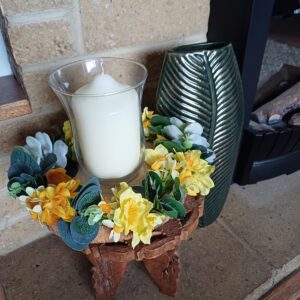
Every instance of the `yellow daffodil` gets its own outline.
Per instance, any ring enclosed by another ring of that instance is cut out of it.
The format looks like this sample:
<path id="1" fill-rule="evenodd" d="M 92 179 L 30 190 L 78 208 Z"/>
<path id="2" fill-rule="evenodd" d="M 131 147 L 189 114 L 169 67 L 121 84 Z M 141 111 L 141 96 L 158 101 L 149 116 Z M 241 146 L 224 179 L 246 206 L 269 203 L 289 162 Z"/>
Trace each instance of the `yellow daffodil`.
<path id="1" fill-rule="evenodd" d="M 174 154 L 172 153 L 168 153 L 168 150 L 164 146 L 160 144 L 154 149 L 146 149 L 145 156 L 145 160 L 152 170 L 159 174 L 161 178 L 164 178 L 166 174 L 171 174 L 173 178 L 180 176 L 178 172 L 179 166 L 177 162 L 174 158 Z"/>
<path id="2" fill-rule="evenodd" d="M 121 191 L 122 191 L 119 195 L 120 207 L 115 210 L 114 217 L 114 226 L 117 226 L 118 231 L 122 232 L 127 236 L 131 230 L 133 232 L 133 236 L 132 245 L 133 248 L 141 241 L 146 244 L 149 244 L 152 234 L 153 228 L 158 224 L 162 223 L 162 217 L 154 213 L 150 213 L 153 207 L 152 203 L 146 199 L 143 198 L 141 194 L 136 193 L 125 183 L 121 183 Z"/>
<path id="3" fill-rule="evenodd" d="M 155 171 L 166 167 L 168 150 L 164 146 L 160 144 L 161 145 L 156 146 L 155 149 L 146 149 L 145 154 L 145 159 L 146 163 L 150 166 L 152 170 L 156 170 Z"/>
<path id="4" fill-rule="evenodd" d="M 149 111 L 148 108 L 149 107 L 145 107 L 142 114 L 142 122 L 145 136 L 148 137 L 150 133 L 149 130 L 150 125 L 151 127 L 151 123 L 150 121 L 152 117 L 154 112 L 153 111 Z"/>
<path id="5" fill-rule="evenodd" d="M 179 176 L 180 184 L 184 186 L 187 190 L 188 195 L 195 196 L 199 193 L 202 195 L 207 195 L 212 187 L 214 187 L 214 183 L 210 177 L 214 170 L 214 166 L 209 165 L 205 160 L 201 159 L 201 151 L 197 150 L 191 150 L 184 153 L 183 152 L 179 152 L 174 155 L 174 158 L 178 161 L 179 165 Z"/>

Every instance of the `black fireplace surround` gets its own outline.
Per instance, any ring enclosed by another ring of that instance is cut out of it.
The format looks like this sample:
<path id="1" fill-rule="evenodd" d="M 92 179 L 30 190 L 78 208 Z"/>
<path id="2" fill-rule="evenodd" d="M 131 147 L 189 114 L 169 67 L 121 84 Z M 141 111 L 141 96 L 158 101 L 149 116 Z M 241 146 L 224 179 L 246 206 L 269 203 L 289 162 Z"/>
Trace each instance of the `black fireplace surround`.
<path id="1" fill-rule="evenodd" d="M 239 158 L 237 162 L 235 175 L 233 180 L 241 185 L 253 183 L 283 174 L 289 174 L 300 169 L 300 128 L 296 126 L 279 130 L 275 132 L 257 132 L 249 128 L 249 122 L 254 103 L 259 76 L 271 19 L 273 13 L 287 15 L 295 9 L 299 9 L 299 4 L 298 0 L 242 0 L 211 0 L 210 15 L 207 38 L 209 42 L 216 41 L 221 41 L 231 42 L 234 48 L 236 54 L 240 69 L 244 92 L 245 121 L 244 126 L 244 132 L 240 148 Z"/>

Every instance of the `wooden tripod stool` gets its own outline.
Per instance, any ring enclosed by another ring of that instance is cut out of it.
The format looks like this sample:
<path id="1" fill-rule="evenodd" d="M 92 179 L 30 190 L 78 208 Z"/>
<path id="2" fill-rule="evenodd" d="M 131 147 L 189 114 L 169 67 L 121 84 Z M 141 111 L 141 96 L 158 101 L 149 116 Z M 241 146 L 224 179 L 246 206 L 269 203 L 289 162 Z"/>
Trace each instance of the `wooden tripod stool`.
<path id="1" fill-rule="evenodd" d="M 193 231 L 197 228 L 199 219 L 203 214 L 204 197 L 192 197 L 186 196 L 184 203 L 187 213 L 187 217 L 183 220 L 171 219 L 154 230 L 150 245 L 138 245 L 135 249 L 131 249 L 130 240 L 124 240 L 116 244 L 111 242 L 106 238 L 106 242 L 103 243 L 103 232 L 99 231 L 97 238 L 83 251 L 87 256 L 92 265 L 92 279 L 95 292 L 95 296 L 97 300 L 112 299 L 125 272 L 128 262 L 133 260 L 142 261 L 149 274 L 161 292 L 174 297 L 177 289 L 180 270 L 179 263 L 179 258 L 176 250 L 182 241 L 187 239 Z"/>

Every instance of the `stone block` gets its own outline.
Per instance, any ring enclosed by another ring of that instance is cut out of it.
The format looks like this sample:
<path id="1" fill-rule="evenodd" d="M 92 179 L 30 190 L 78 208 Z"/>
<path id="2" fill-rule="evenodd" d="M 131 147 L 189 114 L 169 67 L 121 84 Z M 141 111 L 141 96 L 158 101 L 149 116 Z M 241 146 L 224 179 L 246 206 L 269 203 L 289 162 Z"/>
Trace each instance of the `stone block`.
<path id="1" fill-rule="evenodd" d="M 1 0 L 3 14 L 7 16 L 40 11 L 47 10 L 67 8 L 71 6 L 72 4 L 72 0 L 29 0 L 31 1 L 25 0 Z"/>
<path id="2" fill-rule="evenodd" d="M 158 2 L 153 0 L 146 1 L 138 0 L 130 0 L 124 1 L 120 0 L 108 1 L 110 0 L 100 1 L 86 0 L 80 2 L 83 28 L 85 39 L 85 46 L 88 51 L 93 52 L 105 49 L 151 43 L 162 41 L 199 33 L 206 33 L 208 24 L 210 1 L 206 0 L 197 1 L 191 0 L 182 1 L 180 0 L 162 0 Z"/>
<path id="3" fill-rule="evenodd" d="M 10 153 L 14 145 L 24 145 L 26 136 L 30 135 L 34 135 L 38 131 L 45 131 L 50 130 L 51 126 L 58 125 L 62 124 L 63 121 L 67 119 L 65 113 L 61 111 L 54 111 L 49 110 L 49 112 L 42 113 L 38 114 L 30 114 L 25 116 L 10 120 L 2 121 L 0 123 L 0 144 L 1 146 L 0 155 Z"/>
<path id="4" fill-rule="evenodd" d="M 4 230 L 0 231 L 0 256 L 8 253 L 36 240 L 49 234 L 50 234 L 49 230 L 45 226 L 41 226 L 40 224 L 35 222 L 31 219 L 29 215 L 22 220 L 18 222 L 14 225 Z"/>
<path id="5" fill-rule="evenodd" d="M 42 71 L 38 72 L 24 73 L 22 75 L 25 88 L 28 95 L 33 112 L 37 111 L 44 106 L 49 104 L 56 105 L 58 109 L 62 107 L 57 97 L 48 85 L 48 80 L 50 71 Z"/>
<path id="6" fill-rule="evenodd" d="M 7 184 L 8 179 L 7 178 L 7 171 L 9 167 L 10 163 L 10 160 L 8 155 L 3 156 L 5 157 L 1 157 L 0 164 L 0 192 L 3 189 L 5 189 Z M 0 218 L 1 220 L 1 216 Z"/>
<path id="7" fill-rule="evenodd" d="M 62 20 L 58 20 L 38 23 L 25 24 L 21 25 L 8 23 L 7 32 L 10 43 L 12 53 L 17 65 L 25 65 L 35 63 L 39 63 L 43 61 L 75 55 L 76 53 L 73 47 L 73 39 L 69 22 L 63 18 Z"/>
<path id="8" fill-rule="evenodd" d="M 10 226 L 14 225 L 19 220 L 23 218 L 27 215 L 27 211 L 24 205 L 20 203 L 20 201 L 11 197 L 6 189 L 3 189 L 0 193 L 0 205 L 1 209 L 0 212 L 0 231 L 5 229 Z"/>

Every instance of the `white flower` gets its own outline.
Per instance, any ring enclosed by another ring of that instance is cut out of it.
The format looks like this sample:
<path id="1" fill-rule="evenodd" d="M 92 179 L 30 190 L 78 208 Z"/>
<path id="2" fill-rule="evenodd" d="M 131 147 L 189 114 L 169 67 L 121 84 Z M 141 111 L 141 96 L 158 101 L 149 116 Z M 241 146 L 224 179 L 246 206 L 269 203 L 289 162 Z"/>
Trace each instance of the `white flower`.
<path id="1" fill-rule="evenodd" d="M 186 135 L 186 143 L 190 144 L 191 146 L 194 145 L 198 145 L 202 146 L 206 148 L 210 146 L 208 142 L 207 143 L 207 139 L 200 135 L 196 134 L 189 134 L 191 135 Z"/>
<path id="2" fill-rule="evenodd" d="M 184 123 L 185 122 L 183 122 L 179 119 L 175 117 L 171 117 L 170 120 L 171 124 L 174 125 L 180 129 L 183 127 Z"/>
<path id="3" fill-rule="evenodd" d="M 177 140 L 184 143 L 184 145 L 188 147 L 189 148 L 193 146 L 191 145 L 197 145 L 202 146 L 206 148 L 209 147 L 209 143 L 208 143 L 206 138 L 202 136 L 203 131 L 203 127 L 198 123 L 197 122 L 189 123 L 182 131 L 181 128 L 183 127 L 184 123 L 180 120 L 176 118 L 171 118 L 170 120 L 172 124 L 164 127 L 164 131 L 168 138 L 172 140 Z"/>
<path id="4" fill-rule="evenodd" d="M 55 166 L 58 167 L 65 168 L 67 164 L 67 160 L 66 156 L 68 152 L 68 148 L 66 144 L 61 140 L 58 140 L 53 144 L 48 134 L 43 132 L 37 132 L 35 136 L 36 137 L 28 136 L 26 139 L 26 148 L 31 151 L 31 152 L 34 156 L 38 164 L 44 159 L 44 157 L 51 153 L 55 154 L 57 158 L 57 161 Z"/>
<path id="5" fill-rule="evenodd" d="M 112 228 L 111 233 L 110 231 L 109 239 L 113 239 L 115 243 L 119 241 L 120 237 L 120 232 L 118 232 L 118 228 L 114 223 L 113 221 L 109 219 L 106 219 L 102 221 L 102 224 L 107 227 L 110 228 Z"/>
<path id="6" fill-rule="evenodd" d="M 193 134 L 202 135 L 203 131 L 203 128 L 199 123 L 195 122 L 193 123 L 191 123 L 186 126 L 188 127 L 185 127 L 184 132 L 186 134 Z"/>
<path id="7" fill-rule="evenodd" d="M 174 140 L 172 139 L 179 140 L 183 137 L 183 133 L 181 131 L 177 126 L 173 125 L 168 125 L 164 127 L 164 131 L 168 137 L 169 139 Z"/>

